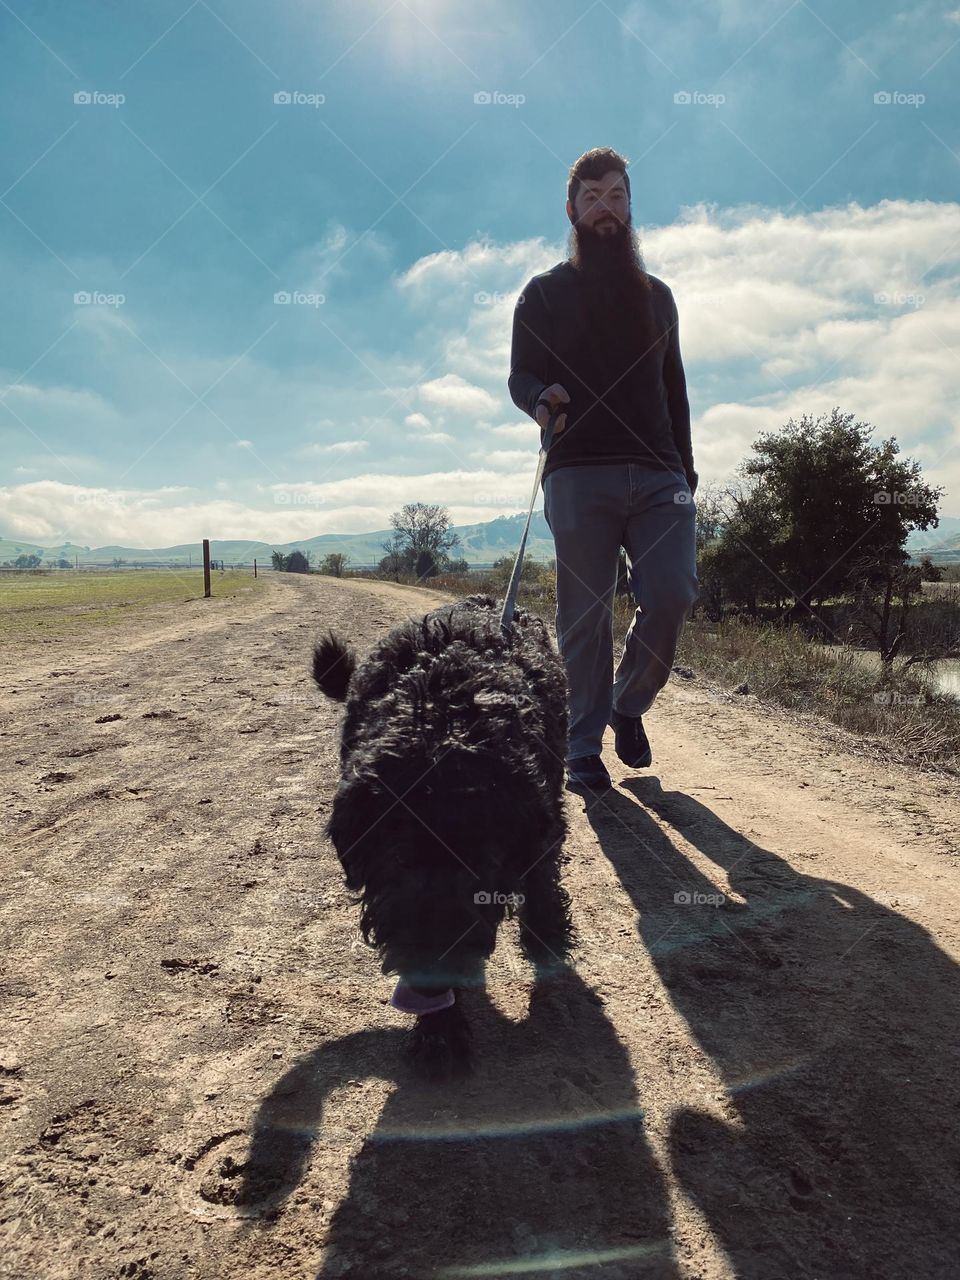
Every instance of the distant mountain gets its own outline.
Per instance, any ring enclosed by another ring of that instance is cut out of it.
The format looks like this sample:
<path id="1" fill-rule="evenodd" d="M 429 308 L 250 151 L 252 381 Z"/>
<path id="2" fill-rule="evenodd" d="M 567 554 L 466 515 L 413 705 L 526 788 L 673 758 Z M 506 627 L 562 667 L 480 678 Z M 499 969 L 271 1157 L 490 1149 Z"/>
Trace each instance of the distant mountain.
<path id="1" fill-rule="evenodd" d="M 287 553 L 297 549 L 312 552 L 314 564 L 330 553 L 342 553 L 348 557 L 348 567 L 368 567 L 377 564 L 384 555 L 383 543 L 391 538 L 392 528 L 360 534 L 327 534 L 286 543 L 243 540 L 211 540 L 211 557 L 229 564 L 251 563 L 254 558 L 268 564 L 273 550 Z M 129 566 L 158 564 L 185 565 L 201 563 L 202 551 L 199 543 L 149 549 L 110 545 L 92 548 L 68 543 L 54 545 L 27 540 L 0 537 L 0 561 L 14 561 L 20 554 L 39 554 L 45 564 L 62 558 L 81 565 L 108 564 L 116 558 L 123 559 Z M 481 523 L 454 527 L 462 546 L 452 554 L 463 556 L 471 566 L 488 565 L 503 556 L 516 553 L 522 535 L 525 513 Z M 555 553 L 552 536 L 541 509 L 533 514 L 525 555 L 534 560 L 549 560 Z"/>
<path id="2" fill-rule="evenodd" d="M 312 552 L 314 564 L 330 553 L 339 552 L 347 555 L 349 567 L 370 567 L 384 556 L 383 544 L 392 534 L 391 528 L 359 534 L 325 534 L 286 543 L 245 540 L 212 540 L 211 556 L 228 564 L 251 563 L 254 558 L 267 564 L 274 549 L 286 553 L 297 549 Z M 109 564 L 117 557 L 133 567 L 138 564 L 199 565 L 202 553 L 199 542 L 149 549 L 111 545 L 92 548 L 68 542 L 56 545 L 28 540 L 0 538 L 0 562 L 14 560 L 21 554 L 39 554 L 45 564 L 62 558 L 82 565 Z M 459 552 L 471 566 L 483 566 L 517 551 L 526 515 L 519 514 L 453 528 L 461 543 Z M 909 534 L 905 547 L 915 560 L 928 553 L 937 562 L 960 560 L 960 518 L 942 516 L 938 528 Z M 541 508 L 533 513 L 526 553 L 533 560 L 547 561 L 555 555 L 553 540 Z"/>
<path id="3" fill-rule="evenodd" d="M 938 526 L 924 531 L 913 531 L 906 540 L 906 548 L 913 559 L 921 559 L 925 553 L 930 553 L 932 559 L 960 559 L 960 518 L 952 517 L 941 517 Z"/>

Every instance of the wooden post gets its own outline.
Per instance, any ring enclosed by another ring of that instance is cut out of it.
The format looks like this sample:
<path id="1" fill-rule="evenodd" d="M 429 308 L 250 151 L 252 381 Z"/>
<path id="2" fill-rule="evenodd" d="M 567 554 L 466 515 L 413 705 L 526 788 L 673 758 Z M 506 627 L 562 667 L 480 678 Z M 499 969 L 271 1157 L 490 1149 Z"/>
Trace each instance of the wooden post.
<path id="1" fill-rule="evenodd" d="M 255 557 L 253 564 L 254 570 L 254 577 L 257 578 L 257 561 Z"/>
<path id="2" fill-rule="evenodd" d="M 203 553 L 204 587 L 204 597 L 208 599 L 211 595 L 210 564 L 210 546 L 209 539 L 203 539 L 202 545 Z"/>

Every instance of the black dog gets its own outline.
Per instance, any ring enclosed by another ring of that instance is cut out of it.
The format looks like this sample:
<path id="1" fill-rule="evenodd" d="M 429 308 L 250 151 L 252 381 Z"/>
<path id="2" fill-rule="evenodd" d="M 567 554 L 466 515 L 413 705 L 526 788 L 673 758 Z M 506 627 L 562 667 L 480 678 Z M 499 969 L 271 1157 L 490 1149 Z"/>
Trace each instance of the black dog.
<path id="1" fill-rule="evenodd" d="M 560 882 L 561 849 L 566 832 L 562 803 L 567 726 L 567 674 L 541 619 L 517 609 L 508 636 L 499 629 L 500 608 L 490 595 L 474 595 L 396 626 L 359 666 L 351 648 L 331 632 L 316 645 L 312 672 L 322 692 L 346 703 L 340 750 L 341 777 L 326 830 L 338 853 L 348 888 L 362 895 L 361 931 L 382 958 L 382 972 L 400 977 L 392 1004 L 417 1016 L 409 1047 L 418 1068 L 426 1075 L 454 1074 L 468 1066 L 468 1031 L 458 993 L 483 981 L 483 964 L 493 951 L 498 927 L 508 910 L 519 916 L 522 950 L 541 975 L 565 961 L 573 942 L 569 899 Z"/>

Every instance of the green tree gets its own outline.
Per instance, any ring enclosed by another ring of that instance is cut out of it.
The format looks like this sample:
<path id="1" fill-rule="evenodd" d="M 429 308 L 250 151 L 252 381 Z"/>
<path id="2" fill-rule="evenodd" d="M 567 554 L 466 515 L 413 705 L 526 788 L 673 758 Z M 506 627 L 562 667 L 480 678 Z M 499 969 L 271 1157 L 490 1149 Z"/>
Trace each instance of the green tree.
<path id="1" fill-rule="evenodd" d="M 342 579 L 349 557 L 342 553 L 330 553 L 322 560 L 319 570 L 321 573 L 333 576 Z"/>
<path id="2" fill-rule="evenodd" d="M 296 549 L 289 554 L 286 558 L 285 567 L 287 572 L 305 574 L 310 572 L 310 563 L 311 555 L 300 550 Z"/>
<path id="3" fill-rule="evenodd" d="M 781 526 L 779 516 L 767 492 L 761 487 L 734 486 L 728 489 L 722 502 L 725 512 L 714 535 L 701 549 L 698 560 L 698 576 L 701 580 L 701 595 L 709 616 L 716 620 L 722 616 L 728 605 L 736 605 L 756 617 L 762 603 L 781 600 L 784 588 L 775 567 L 779 561 L 777 538 Z"/>
<path id="4" fill-rule="evenodd" d="M 427 548 L 422 548 L 416 554 L 414 565 L 414 572 L 418 581 L 434 576 L 439 572 L 439 568 L 436 555 L 433 551 Z"/>
<path id="5" fill-rule="evenodd" d="M 404 570 L 404 538 L 395 530 L 390 539 L 382 544 L 386 554 L 381 559 L 378 566 L 378 571 L 386 576 L 392 576 L 399 583 L 401 574 Z"/>
<path id="6" fill-rule="evenodd" d="M 741 465 L 741 474 L 754 486 L 747 506 L 760 502 L 765 513 L 758 530 L 750 520 L 744 530 L 744 550 L 763 565 L 767 589 L 791 600 L 788 616 L 794 621 L 811 612 L 811 605 L 856 587 L 863 572 L 889 573 L 902 563 L 904 542 L 911 529 L 925 529 L 937 521 L 937 501 L 942 493 L 923 484 L 918 463 L 898 459 L 899 447 L 894 437 L 875 446 L 869 441 L 873 428 L 835 407 L 828 416 L 791 418 L 779 432 L 763 434 L 753 445 L 754 456 Z"/>

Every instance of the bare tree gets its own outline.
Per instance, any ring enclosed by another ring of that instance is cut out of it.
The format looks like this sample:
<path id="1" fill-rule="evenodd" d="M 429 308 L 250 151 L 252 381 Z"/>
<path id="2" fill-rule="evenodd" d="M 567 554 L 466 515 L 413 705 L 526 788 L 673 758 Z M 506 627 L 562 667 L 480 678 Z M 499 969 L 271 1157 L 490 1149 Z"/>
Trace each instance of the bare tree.
<path id="1" fill-rule="evenodd" d="M 415 573 L 418 578 L 431 576 L 449 565 L 451 549 L 460 548 L 460 539 L 451 529 L 450 517 L 445 507 L 418 502 L 406 504 L 390 517 L 394 532 L 392 538 L 383 546 L 388 556 L 395 558 L 395 573 L 403 569 Z"/>

